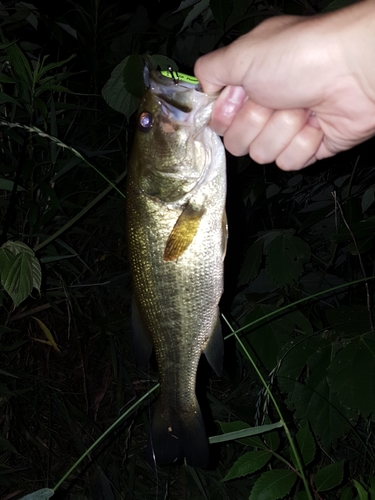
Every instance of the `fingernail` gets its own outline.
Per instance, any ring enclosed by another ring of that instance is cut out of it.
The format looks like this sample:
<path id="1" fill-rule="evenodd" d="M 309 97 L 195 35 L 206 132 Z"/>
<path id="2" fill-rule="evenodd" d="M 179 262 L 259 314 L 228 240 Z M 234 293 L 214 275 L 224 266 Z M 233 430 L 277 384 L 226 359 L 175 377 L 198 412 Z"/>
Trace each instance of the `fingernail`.
<path id="1" fill-rule="evenodd" d="M 227 86 L 222 92 L 220 96 L 220 105 L 221 111 L 224 116 L 231 116 L 237 112 L 241 108 L 247 97 L 243 87 L 239 86 Z"/>

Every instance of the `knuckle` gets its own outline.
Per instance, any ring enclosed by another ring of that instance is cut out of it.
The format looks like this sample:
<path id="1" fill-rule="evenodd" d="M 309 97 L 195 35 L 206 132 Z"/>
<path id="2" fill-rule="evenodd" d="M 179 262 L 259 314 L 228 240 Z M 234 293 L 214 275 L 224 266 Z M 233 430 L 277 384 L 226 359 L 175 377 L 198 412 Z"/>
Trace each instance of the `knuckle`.
<path id="1" fill-rule="evenodd" d="M 246 117 L 247 115 L 247 120 L 249 125 L 257 127 L 262 126 L 268 121 L 270 115 L 270 111 L 267 109 L 260 106 L 252 106 L 247 110 Z"/>
<path id="2" fill-rule="evenodd" d="M 271 158 L 265 149 L 256 145 L 251 145 L 249 149 L 249 154 L 253 160 L 257 163 L 262 165 L 265 164 L 272 162 L 275 158 Z"/>

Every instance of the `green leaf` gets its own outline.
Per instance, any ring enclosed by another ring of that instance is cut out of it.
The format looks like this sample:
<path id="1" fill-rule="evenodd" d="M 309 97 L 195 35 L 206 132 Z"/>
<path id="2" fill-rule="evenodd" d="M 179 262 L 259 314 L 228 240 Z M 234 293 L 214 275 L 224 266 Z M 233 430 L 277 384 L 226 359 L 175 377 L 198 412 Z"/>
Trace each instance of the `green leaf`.
<path id="1" fill-rule="evenodd" d="M 342 207 L 345 218 L 350 227 L 354 225 L 354 224 L 358 224 L 361 220 L 362 214 L 361 203 L 361 199 L 358 197 L 350 198 L 344 202 Z"/>
<path id="2" fill-rule="evenodd" d="M 240 421 L 234 421 L 232 422 L 218 422 L 221 428 L 222 432 L 226 434 L 239 431 L 246 429 L 251 429 L 250 425 L 244 422 Z M 261 439 L 256 436 L 249 437 L 242 439 L 236 439 L 241 443 L 251 447 L 263 449 L 267 449 L 265 445 Z"/>
<path id="3" fill-rule="evenodd" d="M 127 56 L 124 60 L 115 67 L 111 74 L 110 78 L 102 89 L 102 95 L 108 105 L 117 111 L 123 113 L 128 118 L 135 112 L 138 106 L 139 100 L 126 90 L 124 82 L 124 70 L 127 64 L 128 60 L 131 56 Z"/>
<path id="4" fill-rule="evenodd" d="M 317 352 L 312 354 L 307 361 L 307 365 L 311 374 L 305 381 L 297 381 L 289 398 L 295 409 L 295 418 L 309 421 L 313 431 L 319 438 L 324 449 L 328 449 L 333 441 L 351 430 L 350 418 L 354 419 L 355 416 L 349 414 L 347 409 L 341 404 L 336 394 L 333 390 L 327 379 L 327 370 L 333 357 L 334 347 L 327 342 L 325 347 L 321 339 Z"/>
<path id="5" fill-rule="evenodd" d="M 275 422 L 277 423 L 268 424 L 254 427 L 250 427 L 242 430 L 237 430 L 233 432 L 228 432 L 222 435 L 213 436 L 208 439 L 211 444 L 221 442 L 243 439 L 251 436 L 265 433 L 276 428 L 282 427 L 282 422 Z"/>
<path id="6" fill-rule="evenodd" d="M 14 303 L 15 308 L 30 295 L 34 286 L 40 293 L 41 279 L 41 270 L 39 262 L 35 256 L 33 250 L 23 243 L 18 241 L 7 241 L 0 249 L 0 266 L 1 282 L 5 290 L 11 297 Z"/>
<path id="7" fill-rule="evenodd" d="M 144 83 L 143 78 L 144 62 L 142 58 L 138 55 L 129 55 L 123 71 L 123 80 L 126 91 L 135 97 L 141 99 L 144 93 Z"/>
<path id="8" fill-rule="evenodd" d="M 321 348 L 321 343 L 314 337 L 299 336 L 285 345 L 280 353 L 281 365 L 278 372 L 278 376 L 280 387 L 283 391 L 292 394 L 296 388 L 296 386 L 300 386 L 300 377 L 303 370 L 308 363 L 309 358 Z"/>
<path id="9" fill-rule="evenodd" d="M 309 498 L 305 490 L 299 492 L 294 496 L 293 500 L 309 500 Z"/>
<path id="10" fill-rule="evenodd" d="M 375 499 L 375 476 L 371 475 L 370 474 L 369 481 L 370 485 L 369 490 L 370 495 L 372 499 Z"/>
<path id="11" fill-rule="evenodd" d="M 39 69 L 38 77 L 38 81 L 45 74 L 49 71 L 53 69 L 58 68 L 64 65 L 76 57 L 76 54 L 73 54 L 66 59 L 65 60 L 56 62 L 50 63 L 46 65 L 42 65 L 40 71 Z M 43 60 L 43 64 L 47 58 L 46 56 Z"/>
<path id="12" fill-rule="evenodd" d="M 2 178 L 0 178 L 0 190 L 4 190 L 11 191 L 13 190 L 14 182 L 10 180 Z M 18 185 L 17 188 L 17 192 L 24 191 L 26 191 L 23 187 Z"/>
<path id="13" fill-rule="evenodd" d="M 266 269 L 272 279 L 280 286 L 284 286 L 289 285 L 296 281 L 301 275 L 303 271 L 303 265 L 310 260 L 310 248 L 308 244 L 300 238 L 286 234 L 281 234 L 272 241 L 267 250 Z"/>
<path id="14" fill-rule="evenodd" d="M 5 48 L 10 62 L 16 75 L 20 78 L 20 80 L 26 83 L 31 84 L 32 80 L 32 75 L 29 62 L 20 48 L 14 43 Z M 2 33 L 1 36 L 3 42 L 9 42 Z"/>
<path id="15" fill-rule="evenodd" d="M 0 92 L 0 104 L 6 103 L 8 102 L 17 106 L 21 106 L 21 104 L 16 100 L 10 96 L 2 92 Z"/>
<path id="16" fill-rule="evenodd" d="M 299 430 L 296 435 L 296 441 L 298 448 L 302 461 L 304 467 L 311 463 L 314 458 L 316 449 L 315 441 L 309 427 L 308 422 L 304 422 L 302 426 Z"/>
<path id="17" fill-rule="evenodd" d="M 59 22 L 55 21 L 55 23 L 59 26 L 65 31 L 72 36 L 77 39 L 77 31 L 71 27 L 71 26 L 64 23 Z"/>
<path id="18" fill-rule="evenodd" d="M 293 471 L 287 470 L 272 470 L 264 473 L 262 475 L 255 483 L 250 494 L 249 500 L 276 500 L 284 497 L 290 492 L 298 476 Z"/>
<path id="19" fill-rule="evenodd" d="M 178 8 L 174 11 L 172 12 L 175 13 L 180 12 L 180 11 L 185 9 L 193 5 L 194 5 L 200 1 L 198 0 L 182 0 Z"/>
<path id="20" fill-rule="evenodd" d="M 368 311 L 366 306 L 358 305 L 345 305 L 335 308 L 326 309 L 326 317 L 330 325 L 341 335 L 351 338 L 369 332 L 371 328 Z"/>
<path id="21" fill-rule="evenodd" d="M 264 239 L 259 239 L 251 245 L 247 251 L 243 265 L 240 273 L 239 280 L 239 286 L 247 283 L 258 275 L 260 265 L 262 260 L 263 255 L 263 251 Z"/>
<path id="22" fill-rule="evenodd" d="M 324 12 L 330 12 L 335 10 L 340 9 L 347 6 L 352 4 L 355 3 L 356 0 L 335 0 L 332 2 L 321 11 Z"/>
<path id="23" fill-rule="evenodd" d="M 372 186 L 368 189 L 367 189 L 363 195 L 361 204 L 362 212 L 363 213 L 365 213 L 368 208 L 374 203 L 375 199 L 375 186 Z"/>
<path id="24" fill-rule="evenodd" d="M 358 243 L 359 240 L 373 236 L 375 228 L 375 216 L 370 216 L 364 220 L 352 225 L 351 230 L 355 237 Z M 353 238 L 351 233 L 345 225 L 339 232 L 331 234 L 330 239 L 334 242 L 352 242 Z"/>
<path id="25" fill-rule="evenodd" d="M 19 453 L 16 448 L 12 445 L 12 443 L 5 438 L 5 437 L 0 434 L 0 447 L 14 454 L 19 455 Z"/>
<path id="26" fill-rule="evenodd" d="M 181 28 L 178 34 L 179 34 L 186 29 L 189 25 L 193 23 L 193 21 L 199 17 L 205 10 L 209 8 L 209 0 L 199 0 L 187 15 Z M 181 5 L 184 3 L 183 1 Z"/>
<path id="27" fill-rule="evenodd" d="M 247 314 L 241 323 L 241 326 L 248 324 L 251 329 L 246 335 L 245 339 L 245 344 L 261 361 L 267 369 L 273 369 L 277 363 L 277 359 L 283 346 L 290 341 L 291 337 L 297 326 L 311 330 L 311 326 L 306 318 L 299 311 L 294 311 L 287 313 L 280 317 L 267 320 L 266 316 L 270 313 L 276 310 L 276 306 L 260 305 L 254 309 L 251 313 Z M 264 322 L 257 323 L 251 328 L 251 323 L 265 316 Z"/>
<path id="28" fill-rule="evenodd" d="M 353 500 L 353 494 L 352 487 L 348 486 L 345 486 L 341 492 L 340 499 L 341 500 Z"/>
<path id="29" fill-rule="evenodd" d="M 344 461 L 340 461 L 329 465 L 319 470 L 316 474 L 314 478 L 314 482 L 318 491 L 326 491 L 331 489 L 341 484 L 343 479 L 344 465 Z"/>
<path id="30" fill-rule="evenodd" d="M 18 81 L 18 80 L 12 77 L 9 77 L 9 76 L 2 73 L 0 73 L 0 83 L 17 83 Z"/>
<path id="31" fill-rule="evenodd" d="M 368 493 L 365 489 L 359 482 L 354 479 L 353 482 L 357 490 L 357 492 L 359 496 L 359 500 L 368 500 Z"/>
<path id="32" fill-rule="evenodd" d="M 365 418 L 375 410 L 375 334 L 363 336 L 357 338 L 351 342 L 343 349 L 336 354 L 328 370 L 328 377 L 332 390 L 336 393 L 339 400 L 345 407 L 359 410 Z"/>
<path id="33" fill-rule="evenodd" d="M 54 490 L 48 488 L 44 488 L 22 497 L 20 500 L 47 500 L 53 496 L 54 494 Z"/>
<path id="34" fill-rule="evenodd" d="M 264 435 L 264 441 L 267 446 L 269 450 L 276 451 L 278 448 L 280 444 L 280 440 L 278 432 L 270 432 Z M 267 416 L 265 420 L 265 421 L 267 425 L 270 421 L 269 417 Z"/>
<path id="35" fill-rule="evenodd" d="M 63 93 L 75 94 L 75 92 L 64 86 L 53 84 L 47 84 L 37 88 L 35 92 L 35 96 L 39 96 L 44 92 L 49 91 L 53 91 Z"/>
<path id="36" fill-rule="evenodd" d="M 263 467 L 272 457 L 272 453 L 266 450 L 256 451 L 248 452 L 241 456 L 233 465 L 229 471 L 223 479 L 225 481 L 235 478 L 244 476 L 252 473 Z"/>

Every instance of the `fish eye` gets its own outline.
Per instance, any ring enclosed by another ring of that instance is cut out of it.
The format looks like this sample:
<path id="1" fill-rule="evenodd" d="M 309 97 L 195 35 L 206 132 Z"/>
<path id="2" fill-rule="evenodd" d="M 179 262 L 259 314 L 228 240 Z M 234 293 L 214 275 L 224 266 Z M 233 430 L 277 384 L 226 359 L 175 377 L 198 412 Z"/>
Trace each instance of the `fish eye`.
<path id="1" fill-rule="evenodd" d="M 142 112 L 139 116 L 138 125 L 138 129 L 142 132 L 146 132 L 150 131 L 153 125 L 154 119 L 152 114 L 146 111 Z"/>

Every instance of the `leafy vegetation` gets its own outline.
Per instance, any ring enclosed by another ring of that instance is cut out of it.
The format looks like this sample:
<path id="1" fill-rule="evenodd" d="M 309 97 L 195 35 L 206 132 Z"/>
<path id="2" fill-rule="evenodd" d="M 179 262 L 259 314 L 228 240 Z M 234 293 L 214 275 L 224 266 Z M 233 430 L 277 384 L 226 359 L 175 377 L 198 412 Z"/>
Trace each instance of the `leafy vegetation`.
<path id="1" fill-rule="evenodd" d="M 210 469 L 198 470 L 183 466 L 155 468 L 143 456 L 157 376 L 152 368 L 142 373 L 133 365 L 128 338 L 131 288 L 124 234 L 123 186 L 134 126 L 134 115 L 142 88 L 143 58 L 147 56 L 152 65 L 167 65 L 189 74 L 197 57 L 234 39 L 267 17 L 281 13 L 308 15 L 341 6 L 346 2 L 241 0 L 184 0 L 174 12 L 157 1 L 129 7 L 114 1 L 66 0 L 56 4 L 9 3 L 0 6 L 0 276 L 1 280 L 0 369 L 0 497 L 5 499 L 30 498 L 114 499 L 133 498 L 278 499 L 374 499 L 375 336 L 373 330 L 375 196 L 374 141 L 297 173 L 282 173 L 273 165 L 261 167 L 247 158 L 228 157 L 228 213 L 230 232 L 222 309 L 227 322 L 226 371 L 220 380 L 210 373 L 208 422 L 214 454 Z M 198 391 L 205 392 L 205 369 L 203 365 Z"/>

